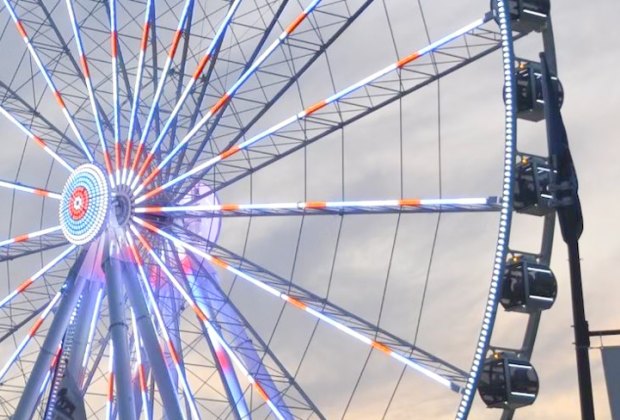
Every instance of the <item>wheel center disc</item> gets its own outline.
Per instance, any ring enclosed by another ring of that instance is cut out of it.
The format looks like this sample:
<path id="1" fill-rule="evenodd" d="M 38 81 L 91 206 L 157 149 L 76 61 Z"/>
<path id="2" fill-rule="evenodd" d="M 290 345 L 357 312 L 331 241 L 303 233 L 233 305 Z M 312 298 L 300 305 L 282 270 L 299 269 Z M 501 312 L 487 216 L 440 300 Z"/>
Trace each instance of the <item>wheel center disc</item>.
<path id="1" fill-rule="evenodd" d="M 89 200 L 88 196 L 88 192 L 85 188 L 80 186 L 75 189 L 71 195 L 69 203 L 69 210 L 72 220 L 81 220 L 86 215 L 88 208 L 88 204 Z"/>
<path id="2" fill-rule="evenodd" d="M 110 188 L 107 178 L 100 168 L 92 164 L 86 164 L 77 168 L 67 180 L 62 192 L 59 213 L 59 220 L 64 236 L 72 243 L 78 245 L 87 244 L 99 236 L 106 225 L 110 206 Z"/>

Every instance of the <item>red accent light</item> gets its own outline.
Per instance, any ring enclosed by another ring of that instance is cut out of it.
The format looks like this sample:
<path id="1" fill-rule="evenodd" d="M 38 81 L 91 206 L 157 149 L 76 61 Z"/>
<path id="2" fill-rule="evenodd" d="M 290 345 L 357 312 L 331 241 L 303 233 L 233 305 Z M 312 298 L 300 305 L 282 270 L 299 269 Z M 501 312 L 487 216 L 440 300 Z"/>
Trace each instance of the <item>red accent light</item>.
<path id="1" fill-rule="evenodd" d="M 86 214 L 88 209 L 89 201 L 89 197 L 88 192 L 85 187 L 79 186 L 74 191 L 71 195 L 69 202 L 69 209 L 70 215 L 73 220 L 81 220 Z"/>

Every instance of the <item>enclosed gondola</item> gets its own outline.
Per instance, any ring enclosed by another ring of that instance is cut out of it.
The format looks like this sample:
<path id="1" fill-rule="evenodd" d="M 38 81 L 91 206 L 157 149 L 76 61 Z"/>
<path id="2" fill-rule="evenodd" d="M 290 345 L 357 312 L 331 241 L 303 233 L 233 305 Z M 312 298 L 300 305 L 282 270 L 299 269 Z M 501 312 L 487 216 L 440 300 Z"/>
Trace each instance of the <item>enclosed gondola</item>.
<path id="1" fill-rule="evenodd" d="M 539 385 L 538 377 L 534 368 L 529 362 L 520 360 L 515 356 L 504 353 L 494 353 L 492 357 L 488 358 L 484 363 L 482 372 L 478 388 L 479 393 L 482 399 L 489 408 L 505 408 L 514 409 L 532 404 L 538 395 Z"/>
<path id="2" fill-rule="evenodd" d="M 528 258 L 524 258 L 520 256 L 516 256 L 509 260 L 506 267 L 502 292 L 501 304 L 506 310 L 519 312 L 530 313 L 541 310 L 549 309 L 555 301 L 557 294 L 557 281 L 551 269 L 546 265 L 538 263 Z"/>

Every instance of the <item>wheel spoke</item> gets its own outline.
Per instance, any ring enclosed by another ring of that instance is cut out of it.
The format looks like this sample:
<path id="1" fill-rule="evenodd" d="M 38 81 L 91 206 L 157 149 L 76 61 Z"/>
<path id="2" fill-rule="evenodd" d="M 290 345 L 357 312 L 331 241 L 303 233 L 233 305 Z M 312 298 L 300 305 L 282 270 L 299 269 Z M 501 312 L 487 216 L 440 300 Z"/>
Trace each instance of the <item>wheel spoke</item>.
<path id="1" fill-rule="evenodd" d="M 82 67 L 82 71 L 84 78 L 84 82 L 86 86 L 97 131 L 104 160 L 105 166 L 109 176 L 112 177 L 112 166 L 110 160 L 110 156 L 108 152 L 102 124 L 99 111 L 96 100 L 91 78 L 88 61 L 84 48 L 80 29 L 74 9 L 72 0 L 66 0 L 66 5 L 74 35 L 75 42 L 78 50 Z"/>
<path id="2" fill-rule="evenodd" d="M 278 37 L 254 62 L 238 79 L 218 101 L 209 110 L 205 115 L 166 156 L 158 165 L 154 171 L 145 178 L 137 192 L 137 193 L 150 184 L 161 171 L 194 136 L 200 129 L 208 123 L 211 118 L 221 110 L 226 104 L 232 100 L 237 92 L 265 61 L 295 30 L 314 10 L 322 0 L 313 0 L 286 28 Z M 177 104 L 163 130 L 153 147 L 149 155 L 151 160 L 155 151 L 159 146 L 169 126 L 178 113 L 186 98 L 189 94 L 195 82 L 202 72 L 209 59 L 216 44 L 219 40 L 219 35 L 223 34 L 225 28 L 231 20 L 235 9 L 241 0 L 235 0 L 224 22 L 220 28 L 208 50 L 196 70 L 181 99 Z M 147 162 L 151 162 L 147 157 Z"/>
<path id="3" fill-rule="evenodd" d="M 402 69 L 418 59 L 475 30 L 492 18 L 488 15 L 469 24 L 449 35 L 409 55 L 338 92 L 331 96 L 312 105 L 238 145 L 234 145 L 221 153 L 181 175 L 152 190 L 136 199 L 138 204 L 157 195 L 163 191 L 195 174 L 206 170 L 218 163 L 244 150 L 277 133 L 295 122 L 306 119 L 325 107 L 338 102 L 362 88 L 389 74 Z M 142 185 L 135 190 L 135 194 L 139 195 L 146 185 Z"/>
<path id="4" fill-rule="evenodd" d="M 295 410 L 293 418 L 307 418 L 310 412 L 321 418 L 325 418 L 321 412 L 299 386 L 293 375 L 291 375 L 270 349 L 268 345 L 252 327 L 251 323 L 245 318 L 221 288 L 215 272 L 211 267 L 207 267 L 194 258 L 192 263 L 190 255 L 186 255 L 184 270 L 192 271 L 192 275 L 188 277 L 190 290 L 199 305 L 207 314 L 211 312 L 217 314 L 214 320 L 229 335 L 234 338 L 231 342 L 231 347 L 241 356 L 252 373 L 261 378 L 271 378 L 275 383 L 266 382 L 265 391 L 275 401 L 277 406 Z M 292 389 L 279 390 L 275 384 L 289 384 Z"/>
<path id="5" fill-rule="evenodd" d="M 144 174 L 159 148 L 168 131 L 176 119 L 187 98 L 193 89 L 196 81 L 202 74 L 203 70 L 210 60 L 216 47 L 221 41 L 242 0 L 234 0 L 221 24 L 210 43 L 203 57 L 199 63 L 183 92 L 173 109 L 168 119 L 164 125 L 149 152 L 133 183 L 137 185 L 137 183 Z M 168 154 L 167 158 L 173 156 L 181 145 L 181 147 L 188 141 L 187 136 Z M 165 159 L 157 168 L 157 174 L 170 161 Z"/>
<path id="6" fill-rule="evenodd" d="M 119 46 L 117 24 L 117 12 L 116 10 L 117 4 L 116 0 L 109 0 L 110 10 L 109 16 L 110 20 L 111 63 L 112 67 L 112 91 L 113 113 L 114 150 L 115 160 L 115 175 L 114 179 L 116 184 L 120 184 L 121 157 L 120 140 L 120 102 L 119 95 L 118 72 L 118 52 Z"/>
<path id="7" fill-rule="evenodd" d="M 20 357 L 21 353 L 33 337 L 34 337 L 46 318 L 59 301 L 62 295 L 63 286 L 59 292 L 58 291 L 43 310 L 41 314 L 28 333 L 21 342 L 0 371 L 0 383 L 1 381 L 12 366 L 18 359 Z"/>
<path id="8" fill-rule="evenodd" d="M 283 0 L 279 2 L 278 7 L 268 19 L 264 16 L 258 25 L 254 25 L 253 28 L 257 33 L 258 41 L 254 46 L 253 51 L 247 58 L 236 64 L 241 64 L 240 68 L 227 71 L 227 74 L 239 74 L 245 72 L 252 64 L 264 46 L 269 36 L 278 23 L 283 12 L 286 8 L 288 4 L 289 0 Z M 210 62 L 209 67 L 205 74 L 201 79 L 202 85 L 195 101 L 195 108 L 186 127 L 193 127 L 198 119 L 201 115 L 202 104 L 208 87 L 212 85 L 213 76 L 219 76 L 215 69 L 220 53 L 221 43 L 217 47 Z M 230 102 L 226 102 L 212 120 L 200 144 L 198 154 L 204 148 L 211 137 L 214 129 L 218 124 L 223 115 L 228 108 Z M 188 147 L 184 147 L 181 151 L 176 160 L 177 162 L 174 169 L 169 167 L 169 172 L 165 175 L 169 178 L 178 176 L 180 172 Z M 239 46 L 244 40 L 239 40 L 234 29 L 236 22 L 232 21 L 230 31 L 235 41 Z M 225 58 L 221 59 L 229 65 L 230 63 Z M 239 100 L 234 108 L 237 110 L 239 105 Z M 260 7 L 258 4 L 255 11 L 259 11 Z"/>
<path id="9" fill-rule="evenodd" d="M 126 147 L 122 175 L 121 179 L 124 184 L 127 180 L 133 144 L 133 137 L 135 128 L 135 124 L 138 117 L 138 108 L 139 106 L 146 52 L 148 45 L 150 27 L 154 18 L 154 4 L 153 0 L 147 0 L 142 36 L 140 44 L 140 49 L 135 80 L 128 130 L 127 134 Z M 141 153 L 139 150 L 137 154 Z"/>
<path id="10" fill-rule="evenodd" d="M 140 138 L 138 146 L 140 153 L 136 153 L 128 179 L 132 180 L 140 160 L 141 156 L 141 152 L 144 148 L 145 142 L 147 138 L 154 119 L 155 113 L 159 108 L 159 101 L 162 95 L 165 83 L 180 41 L 183 34 L 184 28 L 188 15 L 194 4 L 194 0 L 187 0 L 182 11 L 173 39 L 169 48 L 167 56 L 156 89 Z"/>
<path id="11" fill-rule="evenodd" d="M 20 184 L 2 180 L 0 180 L 0 187 L 29 193 L 44 197 L 54 198 L 52 199 L 60 200 L 61 195 L 58 193 L 52 192 L 44 189 L 32 187 Z"/>
<path id="12" fill-rule="evenodd" d="M 25 325 L 37 316 L 47 306 L 44 304 L 35 309 L 24 318 L 18 321 L 13 323 L 9 326 L 4 334 L 0 338 L 0 343 L 4 342 L 7 338 L 12 337 L 14 333 L 18 331 Z"/>
<path id="13" fill-rule="evenodd" d="M 321 25 L 318 19 L 313 20 L 311 30 L 297 31 L 289 35 L 285 48 L 281 48 L 281 53 L 287 58 L 266 69 L 257 69 L 257 77 L 258 85 L 264 99 L 257 97 L 254 92 L 257 88 L 253 86 L 248 88 L 244 93 L 241 89 L 236 95 L 235 112 L 238 116 L 242 114 L 248 116 L 248 121 L 237 121 L 234 115 L 230 118 L 226 118 L 223 125 L 232 127 L 232 133 L 227 133 L 226 138 L 222 140 L 230 147 L 238 142 L 267 112 L 300 78 L 321 56 L 325 55 L 327 50 L 362 14 L 374 0 L 368 0 L 358 3 L 347 4 L 346 8 L 341 8 L 339 0 L 323 0 L 314 15 L 323 14 L 330 16 L 328 27 L 328 36 L 321 32 Z M 185 167 L 190 168 L 195 166 L 208 143 L 218 139 L 214 135 L 216 128 L 220 127 L 220 121 L 229 105 L 229 101 L 213 120 L 203 139 L 197 146 Z M 263 32 L 268 35 L 278 21 L 286 2 L 284 1 L 268 26 Z M 174 177 L 182 173 L 184 157 L 189 146 L 181 151 L 174 173 Z M 260 82 L 261 75 L 271 80 L 276 79 L 275 83 L 265 86 Z M 258 45 L 253 55 L 256 56 L 266 41 L 266 34 Z M 195 124 L 195 120 L 191 121 L 190 127 Z M 250 68 L 248 63 L 243 70 Z M 295 62 L 294 66 L 288 65 Z"/>
<path id="14" fill-rule="evenodd" d="M 34 134 L 20 122 L 10 113 L 2 106 L 0 106 L 0 112 L 29 138 L 33 140 L 36 144 L 70 172 L 73 172 L 74 168 L 70 165 L 62 158 L 49 147 L 45 141 L 38 136 Z"/>
<path id="15" fill-rule="evenodd" d="M 179 197 L 185 196 L 197 182 L 204 180 L 210 184 L 213 193 L 233 184 L 295 152 L 303 149 L 315 142 L 383 108 L 445 76 L 499 49 L 501 45 L 501 36 L 491 20 L 488 24 L 464 34 L 459 38 L 434 51 L 433 60 L 423 60 L 417 65 L 415 60 L 401 70 L 401 76 L 386 80 L 382 79 L 367 85 L 355 95 L 347 97 L 339 102 L 335 110 L 324 109 L 311 118 L 306 118 L 303 124 L 290 126 L 278 135 L 269 136 L 269 143 L 258 147 L 245 149 L 244 158 L 219 160 L 217 154 L 203 164 L 198 164 L 196 158 L 183 169 L 187 172 L 194 171 L 192 175 L 184 174 L 171 181 L 178 182 L 181 176 L 188 179 Z M 218 171 L 207 177 L 205 173 L 214 166 L 214 159 L 218 160 Z M 437 64 L 438 72 L 429 75 L 427 68 L 433 61 Z M 230 142 L 225 150 L 235 150 L 234 142 Z M 198 196 L 192 201 L 198 201 L 206 196 Z M 514 39 L 520 38 L 524 34 L 515 34 Z M 211 140 L 217 143 L 218 137 Z M 205 170 L 196 168 L 206 166 Z M 223 135 L 222 141 L 228 137 Z"/>
<path id="16" fill-rule="evenodd" d="M 264 390 L 261 383 L 250 373 L 243 363 L 233 351 L 219 333 L 211 321 L 166 266 L 141 233 L 132 224 L 131 229 L 133 233 L 152 258 L 162 270 L 170 281 L 192 309 L 206 328 L 212 331 L 213 336 L 225 350 L 235 365 L 244 375 L 267 404 L 275 416 L 280 419 L 284 419 L 278 408 L 274 404 Z"/>
<path id="17" fill-rule="evenodd" d="M 221 204 L 199 205 L 156 207 L 136 207 L 135 214 L 154 214 L 171 213 L 178 217 L 243 217 L 266 216 L 309 215 L 377 214 L 404 213 L 466 212 L 485 212 L 500 211 L 501 205 L 496 197 L 489 197 L 485 198 L 431 199 L 368 200 L 362 201 L 316 201 L 262 204 Z"/>
<path id="18" fill-rule="evenodd" d="M 57 232 L 61 229 L 61 225 L 49 228 L 25 234 L 20 235 L 1 241 L 0 242 L 0 248 L 10 246 L 11 244 L 24 242 L 45 235 L 52 233 Z"/>
<path id="19" fill-rule="evenodd" d="M 238 418 L 246 418 L 250 416 L 246 402 L 236 374 L 232 366 L 230 359 L 221 345 L 216 340 L 210 330 L 208 332 L 202 325 L 204 337 L 207 341 L 223 385 L 226 390 L 232 408 Z M 188 290 L 198 305 L 205 313 L 209 318 L 214 319 L 213 314 L 206 305 L 205 298 L 200 298 L 196 292 L 196 281 L 189 257 L 185 256 L 181 262 L 181 266 L 186 280 L 189 286 Z M 276 402 L 277 407 L 281 405 Z M 270 398 L 274 399 L 272 394 Z M 269 387 L 265 387 L 268 391 Z"/>
<path id="20" fill-rule="evenodd" d="M 17 15 L 13 7 L 8 0 L 3 0 L 5 5 L 13 20 L 21 37 L 25 43 L 28 50 L 45 79 L 47 84 L 54 96 L 64 116 L 81 146 L 85 155 L 91 163 L 93 161 L 93 157 L 85 141 L 74 120 L 73 116 L 69 113 L 61 93 L 57 88 L 48 70 L 41 60 L 37 52 L 32 44 L 23 24 Z"/>
<path id="21" fill-rule="evenodd" d="M 225 251 L 222 247 L 210 243 L 221 255 L 217 256 L 203 251 L 204 246 L 198 247 L 166 232 L 149 223 L 134 217 L 135 222 L 150 231 L 171 241 L 178 247 L 206 260 L 212 264 L 231 273 L 270 294 L 330 325 L 363 343 L 382 352 L 409 367 L 456 392 L 462 392 L 465 372 L 418 348 L 343 310 L 313 294 L 234 254 Z M 205 239 L 192 235 L 191 240 L 195 243 L 207 245 Z M 253 267 L 253 275 L 246 269 L 236 268 L 244 266 Z M 371 339 L 375 333 L 384 339 Z M 293 298 L 292 291 L 297 296 Z"/>
<path id="22" fill-rule="evenodd" d="M 30 287 L 33 283 L 39 279 L 48 271 L 53 267 L 63 260 L 75 250 L 78 246 L 72 245 L 64 251 L 27 279 L 23 282 L 14 290 L 8 295 L 0 301 L 0 308 L 4 307 L 8 303 L 12 301 L 16 296 L 22 293 Z"/>
<path id="23" fill-rule="evenodd" d="M 79 275 L 85 264 L 86 259 L 89 252 L 83 251 L 68 273 L 66 285 L 63 289 L 63 296 L 55 313 L 53 319 L 30 374 L 15 412 L 15 418 L 32 418 L 41 388 L 46 379 L 51 364 L 58 351 L 59 347 L 86 281 L 85 276 Z"/>

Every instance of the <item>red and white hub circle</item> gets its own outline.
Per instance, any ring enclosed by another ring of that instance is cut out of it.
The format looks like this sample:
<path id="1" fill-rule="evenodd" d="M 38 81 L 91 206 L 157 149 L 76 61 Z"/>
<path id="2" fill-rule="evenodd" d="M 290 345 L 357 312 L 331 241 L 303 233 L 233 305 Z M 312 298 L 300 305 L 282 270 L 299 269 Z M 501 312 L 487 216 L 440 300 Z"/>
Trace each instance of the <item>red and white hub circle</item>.
<path id="1" fill-rule="evenodd" d="M 75 189 L 71 195 L 69 203 L 69 210 L 72 220 L 81 220 L 86 214 L 88 209 L 89 201 L 88 193 L 85 187 L 80 186 Z"/>
<path id="2" fill-rule="evenodd" d="M 100 168 L 92 164 L 78 166 L 68 179 L 62 192 L 59 213 L 59 217 L 61 228 L 66 238 L 73 244 L 82 245 L 90 242 L 99 236 L 106 226 L 110 209 L 110 187 L 106 176 Z"/>

